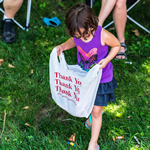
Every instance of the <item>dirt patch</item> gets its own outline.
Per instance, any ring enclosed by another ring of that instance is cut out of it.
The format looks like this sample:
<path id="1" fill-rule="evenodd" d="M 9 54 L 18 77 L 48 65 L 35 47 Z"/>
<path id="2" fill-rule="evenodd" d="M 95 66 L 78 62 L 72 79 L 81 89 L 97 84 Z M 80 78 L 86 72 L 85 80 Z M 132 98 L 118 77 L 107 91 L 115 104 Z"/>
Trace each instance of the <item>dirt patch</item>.
<path id="1" fill-rule="evenodd" d="M 38 126 L 41 120 L 46 117 L 49 116 L 50 112 L 54 110 L 55 108 L 56 110 L 56 106 L 53 107 L 51 105 L 45 105 L 44 105 L 39 111 L 36 116 L 35 123 L 36 121 L 36 126 Z M 51 106 L 52 107 L 53 108 L 50 108 Z M 48 106 L 49 106 L 50 106 L 49 108 Z"/>
<path id="2" fill-rule="evenodd" d="M 65 117 L 69 114 L 68 113 L 59 107 L 53 100 L 51 95 L 50 93 L 47 97 L 49 103 L 45 104 L 47 105 L 42 106 L 38 113 L 37 113 L 35 121 L 37 128 L 40 124 L 42 119 L 43 120 L 45 118 L 49 117 L 55 119 L 57 119 L 59 121 L 63 121 L 63 120 L 67 118 Z"/>

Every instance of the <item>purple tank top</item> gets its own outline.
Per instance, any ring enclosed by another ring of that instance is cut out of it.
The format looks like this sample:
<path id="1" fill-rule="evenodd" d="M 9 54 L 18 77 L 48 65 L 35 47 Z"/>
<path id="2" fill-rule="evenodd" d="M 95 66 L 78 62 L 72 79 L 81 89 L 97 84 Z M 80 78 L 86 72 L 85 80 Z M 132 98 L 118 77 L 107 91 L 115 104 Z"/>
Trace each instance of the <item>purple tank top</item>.
<path id="1" fill-rule="evenodd" d="M 73 38 L 77 48 L 77 61 L 78 65 L 79 65 L 85 70 L 89 70 L 90 66 L 91 66 L 95 63 L 97 63 L 102 59 L 107 57 L 108 53 L 108 46 L 106 45 L 103 46 L 101 43 L 101 35 L 102 27 L 100 26 L 97 27 L 99 28 L 95 31 L 94 36 L 91 41 L 87 42 L 83 42 L 81 39 Z M 113 67 L 111 62 L 109 62 L 102 71 L 102 75 L 100 83 L 104 83 L 109 82 L 112 80 L 113 76 Z"/>

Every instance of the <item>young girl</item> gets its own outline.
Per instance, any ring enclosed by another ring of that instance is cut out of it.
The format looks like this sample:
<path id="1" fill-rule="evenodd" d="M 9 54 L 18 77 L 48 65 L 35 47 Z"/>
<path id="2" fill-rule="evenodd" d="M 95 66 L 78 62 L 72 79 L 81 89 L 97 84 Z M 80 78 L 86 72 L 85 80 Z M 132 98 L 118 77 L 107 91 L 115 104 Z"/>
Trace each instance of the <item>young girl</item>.
<path id="1" fill-rule="evenodd" d="M 67 13 L 65 17 L 65 22 L 67 29 L 68 34 L 72 37 L 68 39 L 68 40 L 60 45 L 57 46 L 57 53 L 59 57 L 60 53 L 64 51 L 72 48 L 77 47 L 77 62 L 83 69 L 88 71 L 92 65 L 96 63 L 100 64 L 100 68 L 103 68 L 102 73 L 102 77 L 99 86 L 93 109 L 91 113 L 92 120 L 91 124 L 88 118 L 87 123 L 88 127 L 92 126 L 91 135 L 91 139 L 89 143 L 88 150 L 97 150 L 100 148 L 97 144 L 97 142 L 99 135 L 102 123 L 102 116 L 103 106 L 107 106 L 107 102 L 116 100 L 115 99 L 114 90 L 117 86 L 117 84 L 114 78 L 113 77 L 113 67 L 111 62 L 110 62 L 116 55 L 119 51 L 120 47 L 120 44 L 116 37 L 104 29 L 103 30 L 101 26 L 98 26 L 98 19 L 93 10 L 88 6 L 85 4 L 81 3 L 73 6 Z M 110 52 L 108 54 L 108 46 L 112 47 L 111 48 Z"/>

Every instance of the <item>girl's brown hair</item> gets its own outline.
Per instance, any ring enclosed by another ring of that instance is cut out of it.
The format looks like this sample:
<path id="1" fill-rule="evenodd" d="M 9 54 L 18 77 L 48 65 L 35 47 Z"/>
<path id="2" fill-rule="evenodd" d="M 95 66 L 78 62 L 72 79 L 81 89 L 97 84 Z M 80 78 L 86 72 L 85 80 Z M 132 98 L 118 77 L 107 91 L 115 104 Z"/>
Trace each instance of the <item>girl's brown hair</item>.
<path id="1" fill-rule="evenodd" d="M 86 39 L 85 35 L 88 34 L 89 34 L 89 28 L 93 29 L 91 31 L 92 35 L 94 31 L 97 30 L 98 26 L 98 18 L 95 14 L 93 10 L 94 9 L 92 9 L 87 5 L 83 3 L 78 3 L 80 4 L 77 4 L 71 7 L 66 14 L 65 18 L 65 22 L 67 30 L 67 32 L 71 37 L 75 37 L 75 32 L 78 32 L 80 36 L 82 36 Z M 85 29 L 83 35 L 80 31 L 79 28 L 83 28 Z"/>

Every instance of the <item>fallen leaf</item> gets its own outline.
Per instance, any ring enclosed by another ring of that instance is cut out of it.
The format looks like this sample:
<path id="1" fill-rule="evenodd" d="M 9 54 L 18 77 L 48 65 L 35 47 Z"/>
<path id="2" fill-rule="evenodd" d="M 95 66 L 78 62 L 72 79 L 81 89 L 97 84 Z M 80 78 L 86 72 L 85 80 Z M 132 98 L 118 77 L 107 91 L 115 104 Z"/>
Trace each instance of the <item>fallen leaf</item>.
<path id="1" fill-rule="evenodd" d="M 109 31 L 114 30 L 115 30 L 115 27 L 112 27 L 108 29 Z"/>
<path id="2" fill-rule="evenodd" d="M 32 70 L 31 68 L 30 73 L 33 74 L 33 69 Z"/>
<path id="3" fill-rule="evenodd" d="M 31 126 L 27 123 L 25 123 L 25 125 L 30 127 Z"/>
<path id="4" fill-rule="evenodd" d="M 29 108 L 28 106 L 27 106 L 22 109 L 26 109 L 25 110 Z"/>
<path id="5" fill-rule="evenodd" d="M 116 140 L 114 136 L 112 137 L 114 142 L 116 141 L 114 140 Z"/>
<path id="6" fill-rule="evenodd" d="M 15 68 L 13 65 L 9 64 L 8 67 L 13 68 Z"/>
<path id="7" fill-rule="evenodd" d="M 75 134 L 77 133 L 74 133 L 69 139 L 69 141 L 75 142 Z"/>
<path id="8" fill-rule="evenodd" d="M 147 128 L 150 128 L 150 126 L 147 126 Z"/>
<path id="9" fill-rule="evenodd" d="M 52 13 L 56 14 L 55 10 L 54 12 L 53 10 Z"/>
<path id="10" fill-rule="evenodd" d="M 3 59 L 0 59 L 0 67 L 1 65 L 4 61 Z"/>
<path id="11" fill-rule="evenodd" d="M 136 29 L 137 30 L 132 30 L 132 33 L 133 31 L 138 38 L 140 34 L 138 30 Z"/>
<path id="12" fill-rule="evenodd" d="M 50 145 L 52 142 L 52 140 L 49 140 Z"/>

